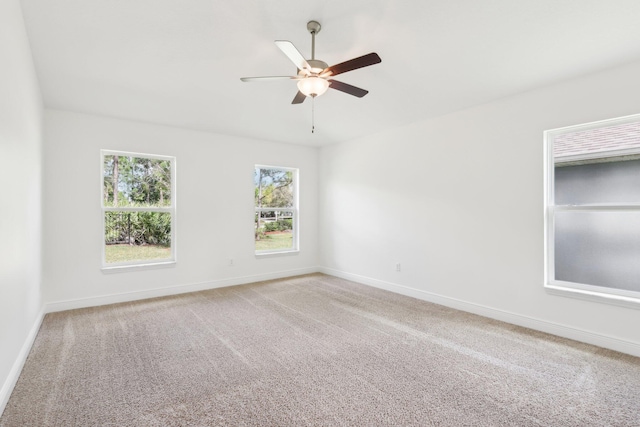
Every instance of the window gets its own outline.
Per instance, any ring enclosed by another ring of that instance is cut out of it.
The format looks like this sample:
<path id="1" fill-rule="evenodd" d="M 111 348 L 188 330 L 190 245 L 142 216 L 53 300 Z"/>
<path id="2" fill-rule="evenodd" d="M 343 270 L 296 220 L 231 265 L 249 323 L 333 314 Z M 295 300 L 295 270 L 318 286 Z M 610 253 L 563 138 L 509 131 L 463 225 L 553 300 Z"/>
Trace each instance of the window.
<path id="1" fill-rule="evenodd" d="M 175 158 L 162 156 L 101 150 L 102 176 L 102 210 L 104 239 L 103 252 L 103 267 L 114 267 L 135 266 L 175 262 Z"/>
<path id="2" fill-rule="evenodd" d="M 640 308 L 640 114 L 622 118 L 552 130 L 545 132 L 547 181 L 545 186 L 546 232 L 545 246 L 546 258 L 545 286 L 552 292 L 626 305 Z"/>
<path id="3" fill-rule="evenodd" d="M 297 191 L 298 169 L 293 169 L 257 165 L 254 171 L 254 184 L 255 214 L 254 219 L 255 251 L 260 254 L 297 251 L 298 247 L 298 237 L 297 233 L 298 223 L 298 198 Z"/>

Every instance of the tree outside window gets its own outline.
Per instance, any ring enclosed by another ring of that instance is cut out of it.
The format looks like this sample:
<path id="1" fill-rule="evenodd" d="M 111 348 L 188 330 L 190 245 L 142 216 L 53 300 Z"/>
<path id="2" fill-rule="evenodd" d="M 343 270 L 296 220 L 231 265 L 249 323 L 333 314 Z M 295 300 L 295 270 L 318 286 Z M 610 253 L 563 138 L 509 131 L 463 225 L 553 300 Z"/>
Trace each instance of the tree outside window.
<path id="1" fill-rule="evenodd" d="M 297 196 L 297 179 L 298 171 L 294 169 L 265 166 L 256 166 L 254 173 L 254 198 L 255 206 L 254 225 L 255 249 L 257 253 L 291 251 L 297 249 L 297 223 L 298 219 Z"/>
<path id="2" fill-rule="evenodd" d="M 172 243 L 175 235 L 175 206 L 174 173 L 175 159 L 170 157 L 117 152 L 102 150 L 102 202 L 104 229 L 104 248 L 103 265 L 110 266 L 156 263 L 162 261 L 171 261 L 176 260 Z"/>

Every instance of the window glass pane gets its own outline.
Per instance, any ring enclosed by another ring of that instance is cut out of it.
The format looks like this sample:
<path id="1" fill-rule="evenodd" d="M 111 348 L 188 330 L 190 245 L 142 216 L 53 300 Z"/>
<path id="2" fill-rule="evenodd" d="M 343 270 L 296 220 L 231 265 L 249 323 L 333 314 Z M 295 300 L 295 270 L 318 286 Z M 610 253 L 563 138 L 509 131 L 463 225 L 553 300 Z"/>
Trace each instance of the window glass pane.
<path id="1" fill-rule="evenodd" d="M 104 172 L 103 179 L 103 206 L 108 207 L 171 207 L 171 161 L 147 158 L 116 155 L 105 155 L 103 168 Z"/>
<path id="2" fill-rule="evenodd" d="M 561 205 L 596 204 L 600 203 L 621 204 L 640 202 L 640 160 L 631 160 L 629 161 L 615 161 L 603 163 L 596 163 L 559 167 L 555 167 L 555 203 Z"/>
<path id="3" fill-rule="evenodd" d="M 294 182 L 293 184 L 294 175 L 292 171 L 278 169 L 256 168 L 254 176 L 255 192 L 254 190 L 255 206 L 259 208 L 290 208 L 294 207 Z"/>
<path id="4" fill-rule="evenodd" d="M 279 211 L 264 211 L 255 214 L 255 250 L 257 251 L 293 249 L 293 233 L 294 213 L 290 211 Z"/>
<path id="5" fill-rule="evenodd" d="M 171 214 L 164 212 L 118 212 L 104 212 L 105 232 L 105 253 L 106 263 L 113 263 L 165 259 L 171 259 Z"/>
<path id="6" fill-rule="evenodd" d="M 640 291 L 640 212 L 591 212 L 561 211 L 555 213 L 555 279 L 560 280 L 611 288 Z"/>

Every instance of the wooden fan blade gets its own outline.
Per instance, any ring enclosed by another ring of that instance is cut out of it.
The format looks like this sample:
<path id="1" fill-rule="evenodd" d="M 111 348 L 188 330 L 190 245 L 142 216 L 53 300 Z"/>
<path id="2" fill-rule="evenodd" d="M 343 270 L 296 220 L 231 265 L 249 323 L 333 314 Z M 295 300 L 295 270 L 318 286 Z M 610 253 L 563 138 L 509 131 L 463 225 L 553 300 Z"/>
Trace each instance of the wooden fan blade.
<path id="1" fill-rule="evenodd" d="M 306 98 L 306 94 L 305 96 L 302 92 L 298 91 L 292 102 L 292 104 L 299 104 L 303 103 Z"/>
<path id="2" fill-rule="evenodd" d="M 381 62 L 381 58 L 375 53 L 371 53 L 366 55 L 343 62 L 329 67 L 324 70 L 321 74 L 321 76 L 333 76 L 350 71 L 372 65 L 376 64 Z"/>
<path id="3" fill-rule="evenodd" d="M 263 76 L 259 77 L 244 77 L 240 78 L 241 81 L 246 82 L 258 81 L 279 80 L 289 79 L 296 80 L 301 78 L 298 76 Z"/>
<path id="4" fill-rule="evenodd" d="M 293 44 L 289 41 L 283 40 L 278 40 L 274 42 L 290 60 L 295 64 L 298 69 L 310 69 L 310 66 L 306 60 Z"/>
<path id="5" fill-rule="evenodd" d="M 361 98 L 366 95 L 368 91 L 348 84 L 334 80 L 329 80 L 330 88 L 335 89 L 354 96 Z"/>

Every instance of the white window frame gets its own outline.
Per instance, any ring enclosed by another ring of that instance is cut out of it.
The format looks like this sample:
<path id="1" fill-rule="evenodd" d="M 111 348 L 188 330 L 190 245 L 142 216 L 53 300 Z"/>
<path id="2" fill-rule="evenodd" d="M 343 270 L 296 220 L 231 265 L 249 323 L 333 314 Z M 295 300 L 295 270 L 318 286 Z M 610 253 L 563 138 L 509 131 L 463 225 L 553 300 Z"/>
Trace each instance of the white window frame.
<path id="1" fill-rule="evenodd" d="M 176 206 L 176 157 L 170 156 L 133 152 L 120 151 L 104 149 L 100 151 L 100 189 L 101 222 L 102 226 L 101 231 L 101 257 L 102 271 L 106 273 L 166 267 L 170 267 L 175 265 L 177 259 Z M 105 156 L 119 156 L 145 158 L 159 160 L 167 160 L 171 162 L 171 207 L 105 207 L 104 202 L 104 164 Z M 105 249 L 105 213 L 110 211 L 115 212 L 161 212 L 170 213 L 171 217 L 171 256 L 167 258 L 137 261 L 132 261 L 116 263 L 107 263 Z"/>
<path id="2" fill-rule="evenodd" d="M 293 207 L 289 208 L 272 208 L 274 207 L 260 208 L 256 207 L 254 201 L 254 215 L 261 212 L 278 211 L 293 212 L 292 229 L 292 248 L 255 251 L 255 241 L 254 244 L 254 250 L 256 257 L 283 254 L 294 254 L 299 252 L 299 223 L 300 219 L 299 206 L 299 169 L 287 167 L 256 164 L 254 167 L 254 174 L 256 169 L 273 169 L 285 171 L 293 173 Z"/>
<path id="3" fill-rule="evenodd" d="M 544 218 L 545 238 L 544 243 L 545 258 L 544 273 L 545 277 L 544 286 L 549 293 L 564 296 L 640 309 L 640 292 L 590 285 L 559 280 L 555 280 L 555 234 L 554 221 L 556 212 L 613 212 L 630 211 L 640 213 L 640 203 L 612 204 L 607 203 L 597 204 L 563 205 L 555 204 L 554 186 L 555 178 L 554 139 L 564 134 L 640 121 L 640 114 L 628 116 L 549 130 L 544 132 L 544 166 L 545 170 L 544 179 Z M 640 149 L 629 149 L 574 156 L 562 160 L 565 161 L 579 161 L 602 158 L 605 153 L 607 157 L 632 156 L 640 154 Z"/>

